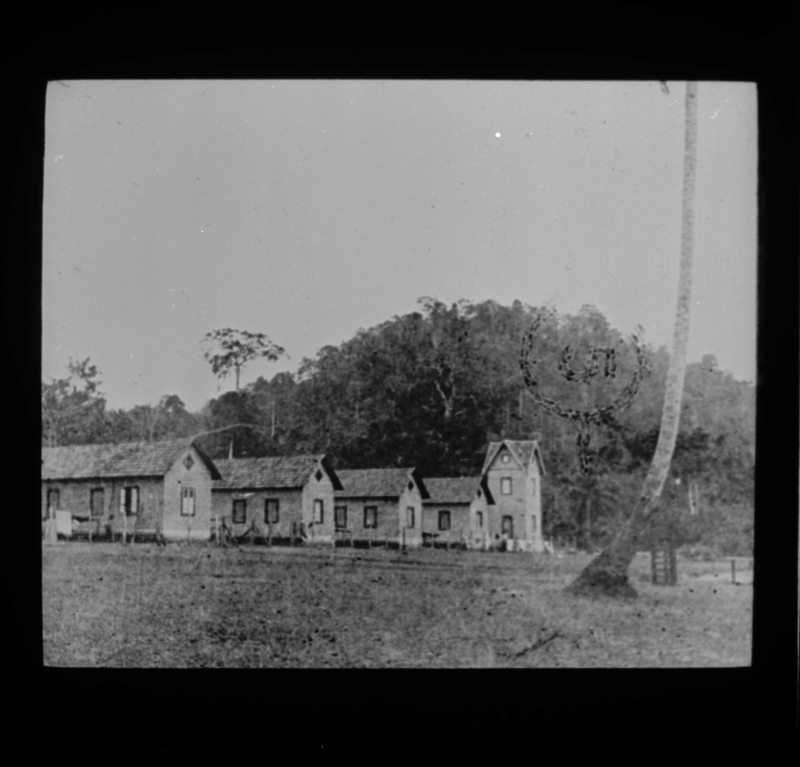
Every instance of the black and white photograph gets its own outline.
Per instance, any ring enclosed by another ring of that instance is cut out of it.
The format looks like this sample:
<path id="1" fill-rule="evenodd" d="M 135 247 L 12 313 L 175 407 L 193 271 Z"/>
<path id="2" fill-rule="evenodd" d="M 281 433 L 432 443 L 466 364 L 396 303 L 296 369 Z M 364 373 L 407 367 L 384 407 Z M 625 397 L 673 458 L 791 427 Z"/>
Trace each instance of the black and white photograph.
<path id="1" fill-rule="evenodd" d="M 46 90 L 42 231 L 41 464 L 42 632 L 44 666 L 61 668 L 206 669 L 744 668 L 752 664 L 753 625 L 758 227 L 758 89 L 747 81 L 407 79 L 123 79 L 53 79 Z"/>

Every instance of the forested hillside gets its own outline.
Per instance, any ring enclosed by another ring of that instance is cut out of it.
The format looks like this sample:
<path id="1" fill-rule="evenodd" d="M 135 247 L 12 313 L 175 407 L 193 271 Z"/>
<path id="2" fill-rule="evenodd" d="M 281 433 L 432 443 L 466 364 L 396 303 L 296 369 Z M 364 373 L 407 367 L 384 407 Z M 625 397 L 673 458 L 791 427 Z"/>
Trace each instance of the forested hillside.
<path id="1" fill-rule="evenodd" d="M 100 389 L 100 372 L 87 361 L 71 364 L 68 378 L 42 384 L 43 445 L 166 439 L 207 433 L 197 438 L 212 457 L 276 455 L 309 452 L 330 453 L 336 468 L 417 466 L 425 476 L 470 475 L 480 470 L 489 440 L 539 438 L 548 473 L 543 489 L 545 535 L 589 549 L 601 544 L 619 515 L 630 509 L 656 445 L 668 357 L 667 350 L 648 348 L 649 373 L 631 407 L 611 427 L 593 432 L 594 473 L 583 477 L 578 466 L 575 425 L 540 412 L 523 385 L 518 359 L 523 336 L 536 311 L 547 314 L 537 341 L 536 372 L 540 393 L 566 406 L 584 408 L 608 403 L 628 383 L 636 363 L 632 345 L 593 307 L 587 306 L 574 316 L 521 304 L 504 306 L 492 301 L 446 305 L 433 298 L 421 298 L 418 310 L 361 331 L 339 346 L 324 346 L 313 359 L 304 359 L 296 374 L 283 372 L 212 400 L 198 413 L 188 412 L 178 394 L 164 396 L 157 405 L 141 405 L 128 410 L 108 410 Z M 680 434 L 663 502 L 674 512 L 682 539 L 716 545 L 722 553 L 746 553 L 751 549 L 755 451 L 755 387 L 720 370 L 712 354 L 688 366 Z M 585 381 L 565 379 L 565 345 L 573 351 L 571 369 L 580 372 L 589 347 L 614 347 L 616 368 Z"/>

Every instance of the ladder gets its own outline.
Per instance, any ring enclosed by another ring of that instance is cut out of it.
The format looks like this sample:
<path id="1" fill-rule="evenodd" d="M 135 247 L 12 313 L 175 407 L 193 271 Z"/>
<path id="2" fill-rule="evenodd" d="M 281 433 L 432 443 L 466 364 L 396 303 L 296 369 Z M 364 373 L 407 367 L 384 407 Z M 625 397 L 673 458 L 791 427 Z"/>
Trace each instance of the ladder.
<path id="1" fill-rule="evenodd" d="M 663 542 L 655 545 L 651 550 L 651 577 L 653 585 L 668 585 L 673 586 L 677 584 L 677 559 L 675 545 L 671 542 Z"/>

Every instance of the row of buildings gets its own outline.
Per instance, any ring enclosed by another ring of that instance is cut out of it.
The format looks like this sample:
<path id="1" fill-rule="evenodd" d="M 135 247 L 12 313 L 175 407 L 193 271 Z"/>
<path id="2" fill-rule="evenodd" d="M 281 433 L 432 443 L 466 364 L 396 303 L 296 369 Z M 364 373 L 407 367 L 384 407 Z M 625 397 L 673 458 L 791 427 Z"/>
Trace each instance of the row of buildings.
<path id="1" fill-rule="evenodd" d="M 486 548 L 505 540 L 507 547 L 531 551 L 543 550 L 540 482 L 545 470 L 537 441 L 503 441 L 490 443 L 480 475 L 466 478 L 425 478 L 414 468 L 335 470 L 328 456 L 318 455 L 212 460 L 195 441 L 178 441 L 42 448 L 42 521 L 68 511 L 76 532 L 101 536 L 133 535 L 186 540 L 209 540 L 224 531 L 241 538 L 247 534 L 277 542 L 301 537 L 310 542 L 331 543 L 341 540 L 414 547 L 424 545 L 465 545 L 471 548 Z"/>

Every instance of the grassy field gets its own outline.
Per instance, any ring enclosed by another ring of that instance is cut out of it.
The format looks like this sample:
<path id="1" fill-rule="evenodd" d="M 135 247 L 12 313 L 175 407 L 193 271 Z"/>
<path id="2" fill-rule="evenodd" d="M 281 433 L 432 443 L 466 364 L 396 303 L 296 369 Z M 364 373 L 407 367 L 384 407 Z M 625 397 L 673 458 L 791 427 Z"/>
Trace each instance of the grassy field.
<path id="1" fill-rule="evenodd" d="M 633 565 L 633 582 L 641 596 L 631 604 L 569 598 L 561 592 L 589 560 L 584 554 L 567 557 L 424 550 L 405 554 L 386 550 L 244 548 L 64 543 L 43 546 L 43 647 L 46 666 L 159 667 L 689 667 L 746 666 L 750 664 L 752 597 L 747 560 L 737 560 L 737 586 L 731 582 L 730 561 L 694 562 L 679 559 L 680 584 L 674 588 L 649 584 L 649 559 L 641 555 Z"/>

